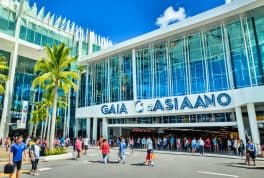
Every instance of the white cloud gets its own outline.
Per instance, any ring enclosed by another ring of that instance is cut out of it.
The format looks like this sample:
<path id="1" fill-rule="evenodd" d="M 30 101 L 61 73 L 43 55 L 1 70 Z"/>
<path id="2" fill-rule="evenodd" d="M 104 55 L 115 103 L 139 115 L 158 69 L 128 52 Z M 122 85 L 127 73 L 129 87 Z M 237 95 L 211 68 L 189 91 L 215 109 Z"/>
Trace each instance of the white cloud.
<path id="1" fill-rule="evenodd" d="M 156 21 L 156 25 L 160 26 L 161 28 L 165 27 L 174 22 L 184 20 L 186 17 L 186 13 L 184 8 L 182 7 L 181 7 L 177 10 L 173 10 L 175 9 L 171 6 L 169 6 L 160 17 L 158 17 Z"/>
<path id="2" fill-rule="evenodd" d="M 232 2 L 232 0 L 225 0 L 225 4 L 228 4 Z"/>

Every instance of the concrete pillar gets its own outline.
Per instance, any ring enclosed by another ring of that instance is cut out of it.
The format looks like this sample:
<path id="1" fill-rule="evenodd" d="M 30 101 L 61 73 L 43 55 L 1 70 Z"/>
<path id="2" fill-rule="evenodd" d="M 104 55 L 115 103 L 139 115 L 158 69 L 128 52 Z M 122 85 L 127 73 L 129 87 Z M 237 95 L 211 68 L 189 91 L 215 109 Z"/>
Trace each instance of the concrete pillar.
<path id="1" fill-rule="evenodd" d="M 132 69 L 133 75 L 132 73 L 133 77 L 133 98 L 135 102 L 137 99 L 137 90 L 136 75 L 136 52 L 134 48 L 132 51 Z"/>
<path id="2" fill-rule="evenodd" d="M 79 119 L 75 119 L 75 129 L 74 136 L 75 138 L 78 137 L 79 123 Z"/>
<path id="3" fill-rule="evenodd" d="M 14 86 L 15 74 L 16 64 L 17 66 L 18 50 L 19 44 L 17 43 L 16 42 L 15 47 L 13 53 L 11 53 L 9 69 L 8 81 L 6 82 L 6 86 L 4 100 L 2 115 L 1 121 L 0 132 L 0 137 L 4 138 L 8 135 L 9 131 L 9 124 L 11 120 L 11 110 L 13 95 Z"/>
<path id="4" fill-rule="evenodd" d="M 250 127 L 252 136 L 253 144 L 254 142 L 257 146 L 258 148 L 260 145 L 260 136 L 257 122 L 256 117 L 255 109 L 254 104 L 250 103 L 251 104 L 247 104 L 248 118 L 249 116 Z"/>
<path id="5" fill-rule="evenodd" d="M 237 122 L 239 135 L 239 138 L 242 139 L 244 144 L 246 145 L 245 129 L 244 126 L 242 114 L 241 107 L 235 107 L 235 110 Z"/>
<path id="6" fill-rule="evenodd" d="M 97 141 L 97 129 L 98 119 L 97 118 L 93 118 L 93 132 L 92 139 L 96 141 Z"/>
<path id="7" fill-rule="evenodd" d="M 107 139 L 108 139 L 108 125 L 107 120 L 108 119 L 104 118 L 102 120 L 102 136 Z"/>
<path id="8" fill-rule="evenodd" d="M 16 15 L 16 19 L 17 19 L 16 23 L 15 34 L 15 44 L 13 53 L 11 53 L 10 61 L 9 65 L 9 69 L 8 80 L 6 83 L 5 93 L 4 100 L 2 115 L 1 119 L 0 130 L 0 138 L 6 138 L 4 137 L 8 136 L 9 130 L 9 125 L 11 118 L 11 109 L 13 96 L 14 86 L 15 73 L 17 62 L 18 55 L 19 41 L 19 37 L 21 25 L 21 18 L 20 18 L 24 5 L 24 0 L 22 0 L 20 3 L 18 11 Z"/>
<path id="9" fill-rule="evenodd" d="M 91 137 L 90 133 L 91 125 L 91 118 L 87 118 L 86 121 L 86 136 L 90 142 L 90 137 Z"/>

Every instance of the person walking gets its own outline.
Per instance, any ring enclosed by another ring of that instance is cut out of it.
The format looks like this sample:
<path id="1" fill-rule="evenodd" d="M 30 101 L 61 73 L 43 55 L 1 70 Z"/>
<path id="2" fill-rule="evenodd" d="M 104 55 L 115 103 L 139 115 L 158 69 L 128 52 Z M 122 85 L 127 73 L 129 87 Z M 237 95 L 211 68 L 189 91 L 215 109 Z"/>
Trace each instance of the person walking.
<path id="1" fill-rule="evenodd" d="M 256 148 L 255 143 L 254 145 L 252 141 L 250 138 L 246 147 L 246 160 L 248 167 L 250 164 L 250 158 L 251 158 L 253 162 L 253 166 L 256 166 L 255 160 L 256 158 Z"/>
<path id="2" fill-rule="evenodd" d="M 37 167 L 39 161 L 40 155 L 40 149 L 41 151 L 40 144 L 40 139 L 38 138 L 36 138 L 34 144 L 31 145 L 30 149 L 31 165 L 32 163 L 31 175 L 38 176 L 36 175 L 40 175 L 36 173 Z"/>
<path id="3" fill-rule="evenodd" d="M 129 139 L 129 144 L 131 151 L 132 154 L 134 154 L 134 139 L 135 138 L 131 137 Z"/>
<path id="4" fill-rule="evenodd" d="M 244 155 L 245 145 L 244 144 L 242 138 L 240 141 L 239 152 L 239 156 L 241 156 L 241 159 Z"/>
<path id="5" fill-rule="evenodd" d="M 191 141 L 192 153 L 196 152 L 196 147 L 197 143 L 196 138 L 193 138 L 192 143 Z"/>
<path id="6" fill-rule="evenodd" d="M 89 141 L 87 137 L 83 139 L 84 147 L 84 153 L 86 156 L 88 148 L 88 143 Z"/>
<path id="7" fill-rule="evenodd" d="M 110 148 L 108 143 L 106 139 L 103 139 L 101 145 L 100 146 L 102 154 L 103 160 L 103 161 L 106 165 L 109 161 L 108 157 L 110 152 Z"/>
<path id="8" fill-rule="evenodd" d="M 18 136 L 15 143 L 10 147 L 9 160 L 9 164 L 13 164 L 16 169 L 16 172 L 14 172 L 15 173 L 9 175 L 9 178 L 14 178 L 14 174 L 16 173 L 15 177 L 16 178 L 20 178 L 21 176 L 21 170 L 23 155 L 24 153 L 24 158 L 26 158 L 26 154 L 25 151 L 27 148 L 26 144 L 24 143 L 23 142 L 23 138 L 22 136 Z"/>
<path id="9" fill-rule="evenodd" d="M 119 155 L 120 159 L 119 162 L 125 164 L 125 158 L 126 150 L 126 146 L 125 139 L 124 138 L 120 138 L 121 141 L 119 147 Z"/>
<path id="10" fill-rule="evenodd" d="M 11 144 L 11 140 L 10 137 L 6 137 L 5 143 L 4 143 L 6 150 L 7 153 L 9 149 Z"/>
<path id="11" fill-rule="evenodd" d="M 202 138 L 201 136 L 198 143 L 199 145 L 199 150 L 202 157 L 204 154 L 204 147 L 205 143 L 203 139 Z"/>
<path id="12" fill-rule="evenodd" d="M 153 153 L 153 143 L 151 139 L 151 137 L 148 137 L 146 141 L 147 154 L 146 159 L 146 165 L 150 166 L 151 164 L 153 166 L 152 158 L 151 154 Z"/>
<path id="13" fill-rule="evenodd" d="M 80 154 L 82 150 L 82 142 L 80 137 L 79 136 L 76 140 L 75 145 L 75 149 L 77 152 L 77 159 L 80 158 Z"/>

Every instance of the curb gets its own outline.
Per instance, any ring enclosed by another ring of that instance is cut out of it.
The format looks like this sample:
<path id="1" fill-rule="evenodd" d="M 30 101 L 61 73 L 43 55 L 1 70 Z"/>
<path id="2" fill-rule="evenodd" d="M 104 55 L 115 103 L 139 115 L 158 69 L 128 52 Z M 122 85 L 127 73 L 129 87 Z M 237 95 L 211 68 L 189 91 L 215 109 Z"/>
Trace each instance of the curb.
<path id="1" fill-rule="evenodd" d="M 199 153 L 195 153 L 179 152 L 172 152 L 166 151 L 154 150 L 155 153 L 161 154 L 178 155 L 194 156 L 198 156 L 200 157 L 201 155 Z M 212 157 L 219 158 L 236 159 L 243 160 L 246 158 L 244 157 L 241 158 L 240 156 L 227 155 L 215 154 L 206 153 L 202 156 L 204 157 Z M 258 157 L 257 156 L 256 161 L 264 161 L 264 158 L 260 157 Z M 146 150 L 138 149 L 134 149 L 134 151 L 142 152 L 146 152 Z M 113 147 L 110 149 L 117 150 L 119 149 L 117 147 Z M 88 147 L 92 149 L 97 149 L 97 147 Z"/>
<path id="2" fill-rule="evenodd" d="M 67 154 L 54 155 L 42 157 L 39 159 L 45 162 L 52 161 L 60 160 L 71 159 L 73 158 L 73 154 L 71 153 L 65 153 Z"/>

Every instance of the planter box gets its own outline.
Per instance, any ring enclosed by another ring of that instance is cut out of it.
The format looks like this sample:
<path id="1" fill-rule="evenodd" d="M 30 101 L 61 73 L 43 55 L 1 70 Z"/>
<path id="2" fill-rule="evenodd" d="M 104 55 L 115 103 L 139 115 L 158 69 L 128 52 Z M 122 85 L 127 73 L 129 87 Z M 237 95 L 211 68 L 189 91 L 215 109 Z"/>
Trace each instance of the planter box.
<path id="1" fill-rule="evenodd" d="M 57 155 L 46 156 L 41 158 L 42 160 L 46 162 L 49 161 L 61 160 L 68 159 L 72 159 L 73 157 L 72 153 L 67 153 L 63 154 Z"/>

